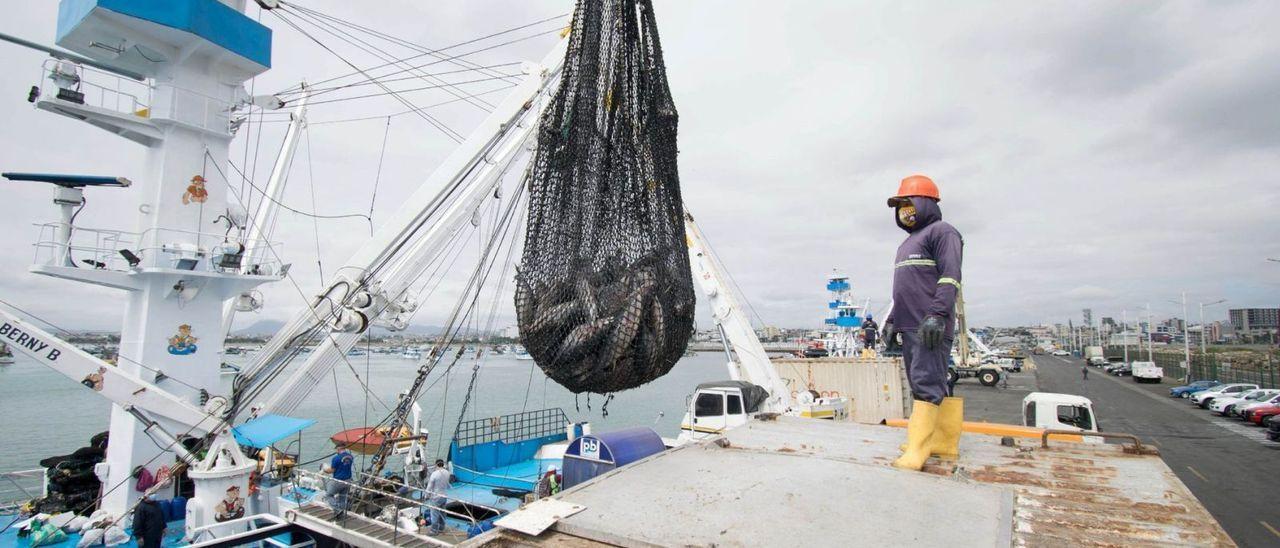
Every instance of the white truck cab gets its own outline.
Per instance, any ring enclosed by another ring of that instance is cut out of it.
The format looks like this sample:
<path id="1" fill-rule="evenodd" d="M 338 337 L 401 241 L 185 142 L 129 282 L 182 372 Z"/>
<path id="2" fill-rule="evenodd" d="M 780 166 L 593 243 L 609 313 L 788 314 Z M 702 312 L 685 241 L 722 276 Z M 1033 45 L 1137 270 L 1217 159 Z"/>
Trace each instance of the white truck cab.
<path id="1" fill-rule="evenodd" d="M 1136 382 L 1148 382 L 1161 383 L 1164 375 L 1162 368 L 1151 361 L 1136 361 L 1131 363 L 1131 374 Z"/>
<path id="2" fill-rule="evenodd" d="M 717 435 L 727 429 L 745 424 L 750 415 L 759 411 L 760 405 L 767 397 L 767 392 L 762 388 L 746 381 L 721 381 L 699 384 L 692 396 L 681 424 L 681 438 L 701 438 Z"/>
<path id="3" fill-rule="evenodd" d="M 1081 396 L 1068 394 L 1033 392 L 1023 399 L 1023 426 L 1056 430 L 1072 430 L 1086 432 L 1095 432 L 1099 431 L 1091 400 Z"/>

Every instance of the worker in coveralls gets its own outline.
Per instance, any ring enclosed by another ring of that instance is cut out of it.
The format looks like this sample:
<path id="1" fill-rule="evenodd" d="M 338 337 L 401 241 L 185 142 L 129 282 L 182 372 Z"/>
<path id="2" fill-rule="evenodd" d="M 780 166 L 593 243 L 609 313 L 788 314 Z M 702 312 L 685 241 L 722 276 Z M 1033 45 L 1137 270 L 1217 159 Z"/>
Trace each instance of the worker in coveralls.
<path id="1" fill-rule="evenodd" d="M 963 418 L 963 399 L 952 396 L 948 383 L 947 364 L 954 336 L 955 306 L 960 287 L 963 240 L 957 229 L 942 220 L 938 187 L 931 179 L 922 175 L 914 175 L 902 180 L 897 194 L 888 200 L 888 205 L 895 209 L 897 225 L 909 234 L 897 251 L 893 282 L 893 308 L 885 323 L 884 336 L 887 344 L 893 345 L 900 333 L 903 358 L 914 402 L 907 429 L 907 443 L 902 446 L 903 454 L 892 463 L 897 468 L 920 470 L 930 455 L 956 458 Z"/>

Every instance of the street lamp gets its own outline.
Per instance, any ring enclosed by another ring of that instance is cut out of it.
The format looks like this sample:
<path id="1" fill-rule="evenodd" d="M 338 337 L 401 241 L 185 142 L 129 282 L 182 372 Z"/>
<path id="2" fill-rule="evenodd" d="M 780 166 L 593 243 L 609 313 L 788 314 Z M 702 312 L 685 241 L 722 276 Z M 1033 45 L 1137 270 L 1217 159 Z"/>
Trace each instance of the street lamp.
<path id="1" fill-rule="evenodd" d="M 1201 345 L 1202 355 L 1207 354 L 1204 311 L 1205 307 L 1220 304 L 1226 302 L 1226 299 L 1220 299 L 1215 301 L 1206 303 L 1207 302 L 1199 302 L 1201 335 Z"/>
<path id="2" fill-rule="evenodd" d="M 1188 381 L 1190 377 L 1191 363 L 1189 347 L 1189 331 L 1187 319 L 1187 313 L 1186 294 L 1185 291 L 1181 293 L 1181 301 L 1172 300 L 1168 301 L 1174 304 L 1181 304 L 1183 309 L 1182 319 L 1184 327 L 1184 358 Z M 1203 324 L 1202 327 L 1202 339 L 1203 337 Z"/>

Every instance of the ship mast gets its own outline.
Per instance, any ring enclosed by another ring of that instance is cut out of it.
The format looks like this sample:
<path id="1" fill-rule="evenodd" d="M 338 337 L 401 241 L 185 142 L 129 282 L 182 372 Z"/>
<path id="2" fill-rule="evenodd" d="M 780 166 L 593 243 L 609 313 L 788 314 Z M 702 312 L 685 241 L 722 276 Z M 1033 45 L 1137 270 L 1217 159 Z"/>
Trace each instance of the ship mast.
<path id="1" fill-rule="evenodd" d="M 39 109 L 81 120 L 146 147 L 146 164 L 129 175 L 137 202 L 133 232 L 72 227 L 67 218 L 48 225 L 36 247 L 41 253 L 31 270 L 38 274 L 125 290 L 126 298 L 117 369 L 201 409 L 231 396 L 219 378 L 224 339 L 223 310 L 227 300 L 282 277 L 282 268 L 268 242 L 233 231 L 232 211 L 242 207 L 224 167 L 235 130 L 235 111 L 257 102 L 247 96 L 242 83 L 270 68 L 272 31 L 243 14 L 245 0 L 172 0 L 165 2 L 60 3 L 56 45 L 109 70 L 98 70 L 68 55 L 45 62 L 46 83 L 32 93 L 31 101 Z M 139 465 L 152 471 L 175 462 L 171 451 L 148 436 L 147 430 L 157 427 L 178 436 L 192 431 L 192 426 L 161 417 L 150 425 L 119 403 L 112 407 L 103 508 L 119 516 L 132 507 L 139 496 L 130 476 Z M 192 471 L 202 481 L 238 485 L 246 480 L 252 465 L 236 464 L 227 474 Z M 89 170 L 94 166 L 68 165 L 68 170 Z"/>

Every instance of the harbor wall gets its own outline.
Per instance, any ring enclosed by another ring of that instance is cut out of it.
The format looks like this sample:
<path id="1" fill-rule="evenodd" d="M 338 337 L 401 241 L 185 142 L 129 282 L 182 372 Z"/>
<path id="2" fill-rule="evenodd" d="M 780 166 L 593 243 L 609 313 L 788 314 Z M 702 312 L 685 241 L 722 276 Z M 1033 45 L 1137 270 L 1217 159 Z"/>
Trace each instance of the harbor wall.
<path id="1" fill-rule="evenodd" d="M 779 374 L 792 388 L 792 396 L 802 390 L 813 389 L 823 396 L 842 396 L 850 399 L 849 420 L 863 423 L 874 424 L 886 419 L 905 418 L 908 412 L 907 407 L 910 403 L 901 358 L 822 358 L 814 359 L 784 358 L 771 360 Z"/>

